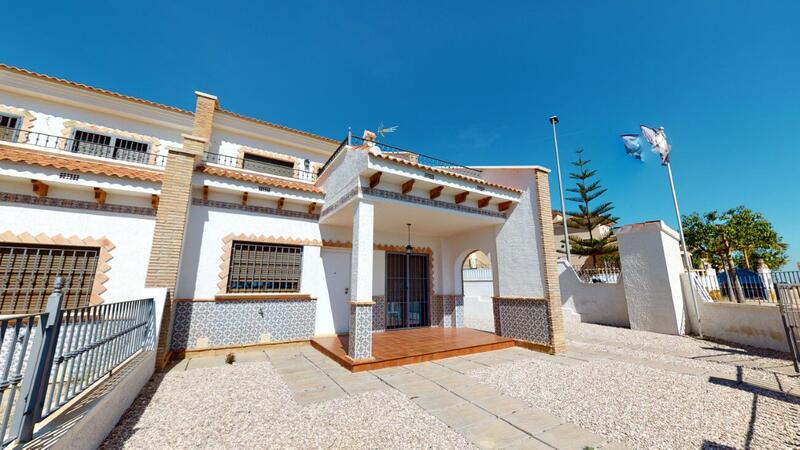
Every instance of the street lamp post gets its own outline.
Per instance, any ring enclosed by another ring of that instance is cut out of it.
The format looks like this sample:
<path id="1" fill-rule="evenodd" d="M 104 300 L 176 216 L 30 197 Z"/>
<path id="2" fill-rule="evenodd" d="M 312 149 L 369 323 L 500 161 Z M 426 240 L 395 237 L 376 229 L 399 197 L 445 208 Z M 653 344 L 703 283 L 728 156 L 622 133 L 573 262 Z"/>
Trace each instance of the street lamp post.
<path id="1" fill-rule="evenodd" d="M 554 115 L 549 118 L 549 122 L 551 123 L 553 130 L 553 135 L 555 151 L 556 165 L 559 187 L 559 191 L 560 197 L 562 222 L 564 233 L 565 244 L 567 261 L 571 262 L 570 246 L 566 213 L 563 189 L 563 185 L 560 167 L 560 163 L 558 145 L 556 126 L 559 121 L 558 117 Z"/>

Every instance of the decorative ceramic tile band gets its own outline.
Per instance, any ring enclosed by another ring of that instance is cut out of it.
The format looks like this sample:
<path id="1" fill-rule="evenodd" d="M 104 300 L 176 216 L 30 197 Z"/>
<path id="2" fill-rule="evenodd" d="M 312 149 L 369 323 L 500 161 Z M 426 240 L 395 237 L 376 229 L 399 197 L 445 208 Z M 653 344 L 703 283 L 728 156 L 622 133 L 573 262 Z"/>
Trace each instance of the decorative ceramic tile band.
<path id="1" fill-rule="evenodd" d="M 385 296 L 374 296 L 373 299 L 374 303 L 373 308 L 373 320 L 372 324 L 373 332 L 381 332 L 385 331 Z"/>
<path id="2" fill-rule="evenodd" d="M 310 220 L 318 220 L 320 216 L 317 214 L 310 214 L 306 212 L 296 211 L 266 207 L 246 205 L 242 205 L 238 203 L 234 203 L 211 200 L 205 200 L 198 198 L 192 198 L 192 204 L 194 205 L 225 209 L 242 211 L 279 216 L 305 219 Z"/>
<path id="3" fill-rule="evenodd" d="M 349 335 L 348 342 L 348 356 L 354 360 L 370 358 L 372 355 L 372 334 L 373 306 L 370 304 L 355 304 L 351 303 L 351 309 Z"/>
<path id="4" fill-rule="evenodd" d="M 321 212 L 320 217 L 324 217 L 332 213 L 341 207 L 358 194 L 359 188 L 356 186 L 348 192 L 340 197 L 335 201 L 331 204 L 323 208 Z"/>
<path id="5" fill-rule="evenodd" d="M 41 206 L 88 210 L 147 216 L 156 216 L 156 210 L 152 208 L 110 204 L 106 203 L 102 204 L 95 202 L 54 198 L 48 197 L 41 197 L 23 194 L 17 194 L 0 192 L 0 202 L 18 203 Z"/>
<path id="6" fill-rule="evenodd" d="M 552 338 L 550 334 L 550 313 L 548 307 L 549 303 L 547 299 L 519 297 L 493 297 L 493 306 L 496 334 L 501 336 L 535 343 L 548 346 L 552 345 Z"/>
<path id="7" fill-rule="evenodd" d="M 464 327 L 463 308 L 463 295 L 445 295 L 437 294 L 432 297 L 431 304 L 431 326 L 435 326 L 449 328 L 460 327 Z"/>
<path id="8" fill-rule="evenodd" d="M 241 301 L 228 300 L 219 302 L 178 302 L 174 304 L 175 314 L 170 348 L 174 350 L 211 348 L 262 343 L 272 343 L 289 341 L 308 340 L 314 336 L 316 309 L 316 300 L 273 300 L 263 301 L 245 300 Z"/>
<path id="9" fill-rule="evenodd" d="M 420 197 L 383 190 L 375 188 L 362 187 L 362 194 L 386 199 L 402 201 L 408 203 L 418 204 L 423 205 L 469 213 L 478 214 L 493 217 L 506 218 L 506 214 L 486 209 L 481 209 L 438 200 L 432 200 L 428 198 Z"/>

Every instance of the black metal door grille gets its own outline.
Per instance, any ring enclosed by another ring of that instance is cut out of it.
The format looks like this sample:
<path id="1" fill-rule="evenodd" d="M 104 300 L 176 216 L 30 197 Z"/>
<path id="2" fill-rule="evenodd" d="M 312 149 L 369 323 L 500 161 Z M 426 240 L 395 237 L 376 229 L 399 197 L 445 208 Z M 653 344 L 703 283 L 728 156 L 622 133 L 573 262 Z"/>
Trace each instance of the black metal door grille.
<path id="1" fill-rule="evenodd" d="M 43 310 L 46 304 L 48 294 L 52 291 L 56 277 L 64 277 L 65 281 L 64 289 L 65 309 L 89 305 L 99 250 L 96 248 L 46 246 L 14 244 L 0 244 L 0 299 L 0 314 L 22 314 L 39 312 Z"/>
<path id="2" fill-rule="evenodd" d="M 795 371 L 800 373 L 800 284 L 775 284 L 776 288 L 779 306 L 785 331 L 790 354 L 793 358 Z"/>
<path id="3" fill-rule="evenodd" d="M 264 244 L 241 242 L 233 242 L 229 273 L 228 293 L 299 292 L 300 286 L 303 247 L 299 246 Z"/>
<path id="4" fill-rule="evenodd" d="M 386 253 L 386 329 L 420 327 L 429 325 L 429 270 L 428 255 L 422 254 Z"/>

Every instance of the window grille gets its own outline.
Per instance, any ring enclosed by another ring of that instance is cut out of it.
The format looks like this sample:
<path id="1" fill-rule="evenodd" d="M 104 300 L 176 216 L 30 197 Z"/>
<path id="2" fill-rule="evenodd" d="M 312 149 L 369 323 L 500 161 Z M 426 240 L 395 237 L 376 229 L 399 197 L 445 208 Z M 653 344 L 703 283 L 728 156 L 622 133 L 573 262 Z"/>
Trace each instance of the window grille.
<path id="1" fill-rule="evenodd" d="M 79 130 L 75 130 L 72 151 L 78 153 L 133 162 L 146 163 L 148 158 L 149 144 L 111 136 Z"/>
<path id="2" fill-rule="evenodd" d="M 9 141 L 15 142 L 21 121 L 19 117 L 4 114 L 0 114 L 0 140 Z"/>
<path id="3" fill-rule="evenodd" d="M 303 248 L 298 246 L 252 243 L 244 242 L 233 242 L 229 273 L 227 292 L 234 293 L 299 292 L 300 284 Z"/>
<path id="4" fill-rule="evenodd" d="M 98 248 L 48 246 L 15 244 L 0 244 L 0 314 L 20 314 L 40 312 L 46 306 L 47 296 L 52 292 L 56 276 L 65 278 L 65 308 L 85 306 L 89 304 L 99 252 Z"/>

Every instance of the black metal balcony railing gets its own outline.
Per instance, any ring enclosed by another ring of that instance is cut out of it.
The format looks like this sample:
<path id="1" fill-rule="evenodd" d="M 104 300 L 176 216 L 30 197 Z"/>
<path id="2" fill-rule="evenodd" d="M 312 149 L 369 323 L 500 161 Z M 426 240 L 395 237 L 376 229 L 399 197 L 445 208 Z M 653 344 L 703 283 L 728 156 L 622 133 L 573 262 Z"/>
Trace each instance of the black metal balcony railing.
<path id="1" fill-rule="evenodd" d="M 316 178 L 316 174 L 312 171 L 263 162 L 254 160 L 218 154 L 219 153 L 206 152 L 204 156 L 204 160 L 209 163 L 257 172 L 265 174 L 278 176 L 313 182 Z"/>
<path id="2" fill-rule="evenodd" d="M 115 146 L 88 142 L 65 137 L 4 127 L 0 127 L 0 141 L 12 142 L 67 152 L 76 153 L 108 159 L 163 167 L 166 163 L 166 157 L 162 155 L 127 149 Z"/>
<path id="3" fill-rule="evenodd" d="M 379 146 L 381 151 L 394 157 L 432 168 L 478 179 L 482 179 L 482 172 L 481 170 L 458 164 L 412 151 L 399 148 L 375 141 L 370 141 Z M 360 144 L 365 143 L 364 139 L 353 136 L 352 139 Z"/>
<path id="4" fill-rule="evenodd" d="M 319 170 L 316 176 L 321 176 L 330 165 L 337 156 L 348 143 L 349 139 L 345 138 L 339 145 L 329 158 Z"/>

